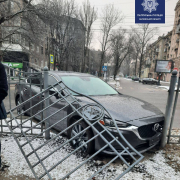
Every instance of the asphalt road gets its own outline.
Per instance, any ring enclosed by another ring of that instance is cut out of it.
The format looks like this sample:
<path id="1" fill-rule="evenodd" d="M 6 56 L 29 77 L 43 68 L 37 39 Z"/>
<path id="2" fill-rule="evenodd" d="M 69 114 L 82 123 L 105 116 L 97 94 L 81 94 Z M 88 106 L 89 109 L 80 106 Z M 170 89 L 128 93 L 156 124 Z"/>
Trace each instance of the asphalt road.
<path id="1" fill-rule="evenodd" d="M 165 113 L 166 103 L 167 105 L 168 90 L 160 87 L 156 85 L 143 85 L 142 83 L 136 82 L 133 81 L 125 78 L 121 78 L 120 81 L 120 85 L 119 92 L 123 94 L 129 95 L 143 100 L 148 102 L 152 104 L 158 108 L 164 113 Z M 180 128 L 180 96 L 179 96 L 176 110 L 175 117 L 174 121 L 173 128 Z M 164 86 L 169 86 L 169 84 L 167 83 L 161 83 L 163 87 Z"/>

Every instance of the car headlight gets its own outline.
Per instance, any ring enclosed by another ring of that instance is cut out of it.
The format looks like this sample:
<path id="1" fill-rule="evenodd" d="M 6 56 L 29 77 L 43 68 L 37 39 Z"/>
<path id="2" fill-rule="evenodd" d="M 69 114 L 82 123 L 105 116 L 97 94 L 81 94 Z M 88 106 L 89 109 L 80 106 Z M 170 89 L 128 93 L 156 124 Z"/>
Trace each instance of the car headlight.
<path id="1" fill-rule="evenodd" d="M 109 118 L 103 118 L 103 120 L 100 120 L 100 123 L 105 126 L 110 127 L 115 127 L 114 121 Z M 121 128 L 124 128 L 130 126 L 129 124 L 124 122 L 118 121 L 116 121 L 117 126 Z"/>

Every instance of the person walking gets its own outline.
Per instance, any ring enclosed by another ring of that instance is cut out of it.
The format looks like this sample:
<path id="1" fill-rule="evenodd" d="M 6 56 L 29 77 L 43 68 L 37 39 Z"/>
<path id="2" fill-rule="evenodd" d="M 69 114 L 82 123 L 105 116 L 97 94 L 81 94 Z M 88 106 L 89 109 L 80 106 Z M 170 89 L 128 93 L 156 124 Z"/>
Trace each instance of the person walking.
<path id="1" fill-rule="evenodd" d="M 6 111 L 4 106 L 3 101 L 8 94 L 8 89 L 7 78 L 6 74 L 5 69 L 2 63 L 0 61 L 0 120 L 5 119 L 6 119 Z"/>
<path id="2" fill-rule="evenodd" d="M 6 111 L 4 106 L 3 101 L 8 94 L 8 89 L 7 78 L 6 74 L 5 69 L 2 63 L 0 61 L 0 122 L 2 119 L 6 119 L 7 118 Z M 0 169 L 1 167 L 1 133 L 0 135 Z M 2 125 L 2 122 L 1 123 Z"/>

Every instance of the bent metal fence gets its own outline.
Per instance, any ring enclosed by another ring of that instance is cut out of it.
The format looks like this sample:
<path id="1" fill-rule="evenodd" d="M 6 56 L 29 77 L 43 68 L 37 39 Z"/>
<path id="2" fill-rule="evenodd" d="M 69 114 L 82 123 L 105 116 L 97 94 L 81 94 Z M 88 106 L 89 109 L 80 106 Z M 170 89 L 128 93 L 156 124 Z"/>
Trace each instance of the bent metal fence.
<path id="1" fill-rule="evenodd" d="M 126 167 L 115 179 L 119 179 L 132 169 L 137 164 L 144 158 L 137 150 L 132 147 L 122 134 L 116 122 L 108 110 L 101 105 L 98 101 L 88 96 L 75 92 L 67 87 L 62 81 L 58 82 L 52 86 L 48 86 L 48 82 L 44 80 L 44 89 L 40 92 L 19 104 L 7 113 L 11 115 L 10 118 L 5 120 L 6 124 L 8 127 L 36 179 L 53 179 L 52 172 L 57 170 L 58 166 L 65 168 L 62 166 L 65 161 L 71 162 L 71 156 L 77 153 L 89 152 L 89 155 L 80 162 L 76 164 L 76 167 L 70 165 L 64 169 L 61 175 L 61 179 L 71 178 L 71 175 L 75 173 L 76 177 L 81 174 L 76 172 L 83 171 L 81 168 L 97 155 L 108 150 L 114 155 L 108 162 L 99 169 L 88 176 L 86 179 L 95 179 L 112 163 L 119 158 L 124 163 Z M 69 143 L 73 148 L 72 150 L 67 152 L 62 156 L 58 156 L 57 152 L 66 147 Z M 68 137 L 57 145 L 55 149 L 50 148 L 54 142 L 64 134 L 66 134 Z M 23 126 L 28 123 L 31 124 L 33 119 L 37 119 L 40 121 L 27 128 Z M 41 142 L 40 144 L 36 142 L 37 138 L 45 135 L 46 141 Z M 130 164 L 123 155 L 127 155 L 134 161 Z M 95 141 L 97 141 L 101 144 L 98 148 L 94 149 L 95 145 Z M 18 119 L 24 114 L 29 115 L 22 119 Z M 19 109 L 24 109 L 18 114 L 14 113 Z M 36 135 L 32 133 L 31 137 L 28 132 L 35 131 Z M 48 71 L 44 73 L 44 78 L 46 78 Z M 54 129 L 58 130 L 58 132 L 53 134 Z M 53 158 L 53 164 L 47 162 L 52 160 Z M 41 129 L 43 126 L 43 130 L 38 131 L 37 128 Z M 17 130 L 21 134 L 16 134 Z"/>
<path id="2" fill-rule="evenodd" d="M 33 94 L 32 91 L 33 87 L 38 85 L 40 90 L 41 91 L 42 91 L 43 85 L 43 81 L 42 72 L 33 72 L 35 73 L 30 72 L 26 72 L 15 69 L 10 67 L 6 65 L 4 65 L 6 71 L 8 82 L 9 89 L 8 92 L 8 96 L 5 100 L 6 109 L 9 110 L 15 107 L 23 101 L 23 99 L 22 95 L 25 93 L 26 93 L 28 87 L 28 91 L 30 98 Z M 0 121 L 0 128 L 1 126 L 0 132 L 3 134 L 10 134 L 9 128 L 7 126 L 3 121 Z M 33 127 L 31 126 L 35 123 L 32 121 L 29 122 L 31 123 L 27 123 L 22 126 L 25 128 Z M 18 95 L 15 100 L 14 98 L 14 96 L 15 88 L 18 88 L 20 93 Z M 21 121 L 22 122 L 25 117 L 26 114 L 22 113 L 21 114 L 19 117 L 19 118 Z M 10 125 L 11 128 L 15 128 L 14 127 L 13 121 Z M 20 114 L 20 109 L 17 109 L 17 112 L 14 113 L 19 114 Z M 31 135 L 33 134 L 33 130 L 32 129 L 31 132 L 28 134 Z M 29 104 L 32 106 L 32 100 L 30 100 Z M 11 113 L 10 115 L 9 113 L 8 118 L 12 118 Z M 39 80 L 38 84 L 35 83 L 38 83 L 34 80 L 37 79 Z M 41 130 L 43 129 L 41 126 L 40 128 L 36 128 Z M 20 132 L 21 131 L 17 131 L 16 134 L 19 134 Z M 32 115 L 32 111 L 30 111 L 30 115 Z M 43 117 L 41 114 L 41 121 Z M 39 96 L 41 100 L 43 98 Z M 23 110 L 24 109 L 21 109 L 21 113 Z M 40 107 L 43 108 L 43 107 L 44 106 Z M 6 105 L 8 104 L 9 106 Z M 28 79 L 28 83 L 27 81 Z"/>

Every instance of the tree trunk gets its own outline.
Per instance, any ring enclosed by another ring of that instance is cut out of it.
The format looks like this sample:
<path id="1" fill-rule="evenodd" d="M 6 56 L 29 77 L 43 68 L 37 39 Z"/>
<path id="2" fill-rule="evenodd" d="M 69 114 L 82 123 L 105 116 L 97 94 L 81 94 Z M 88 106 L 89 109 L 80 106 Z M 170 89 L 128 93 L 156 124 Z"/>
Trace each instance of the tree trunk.
<path id="1" fill-rule="evenodd" d="M 139 78 L 141 78 L 141 71 L 143 58 L 143 53 L 141 53 L 140 63 L 139 72 Z"/>
<path id="2" fill-rule="evenodd" d="M 134 75 L 136 76 L 137 63 L 138 56 L 137 54 L 136 59 L 135 66 Z"/>
<path id="3" fill-rule="evenodd" d="M 104 52 L 102 52 L 101 55 L 100 65 L 99 70 L 99 76 L 101 76 L 101 73 L 104 59 Z"/>

